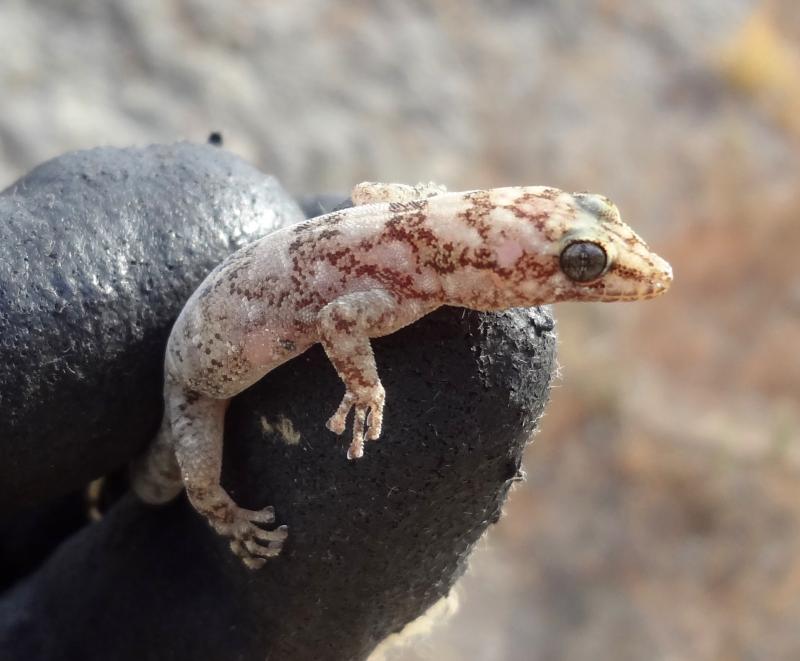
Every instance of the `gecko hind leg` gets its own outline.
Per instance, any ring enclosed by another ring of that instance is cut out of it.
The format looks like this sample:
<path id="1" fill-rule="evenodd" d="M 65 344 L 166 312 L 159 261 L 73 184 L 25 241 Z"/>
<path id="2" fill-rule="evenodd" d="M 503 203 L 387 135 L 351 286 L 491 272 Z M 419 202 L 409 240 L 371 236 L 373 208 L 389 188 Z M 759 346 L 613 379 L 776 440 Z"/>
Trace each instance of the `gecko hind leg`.
<path id="1" fill-rule="evenodd" d="M 354 206 L 378 203 L 405 203 L 417 200 L 421 200 L 448 192 L 445 186 L 431 182 L 410 185 L 394 183 L 363 182 L 358 184 L 352 189 L 351 198 Z"/>
<path id="2" fill-rule="evenodd" d="M 274 530 L 267 530 L 260 526 L 274 522 L 274 511 L 271 506 L 255 511 L 238 506 L 220 484 L 223 442 L 224 420 L 229 400 L 214 399 L 193 391 L 186 390 L 176 384 L 167 389 L 167 401 L 176 459 L 189 500 L 195 509 L 205 517 L 216 532 L 231 539 L 231 549 L 251 570 L 261 567 L 267 559 L 278 555 L 288 534 L 286 526 L 280 526 Z"/>

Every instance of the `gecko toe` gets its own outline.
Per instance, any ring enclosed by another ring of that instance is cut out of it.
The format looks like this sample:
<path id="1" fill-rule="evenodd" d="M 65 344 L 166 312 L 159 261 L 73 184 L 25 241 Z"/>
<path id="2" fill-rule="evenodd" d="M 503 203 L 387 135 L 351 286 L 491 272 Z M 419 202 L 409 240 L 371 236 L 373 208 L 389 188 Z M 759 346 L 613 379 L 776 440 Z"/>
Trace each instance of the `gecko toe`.
<path id="1" fill-rule="evenodd" d="M 326 423 L 327 428 L 338 435 L 342 434 L 346 427 L 346 422 L 347 416 L 355 401 L 355 397 L 353 393 L 347 391 L 344 396 L 336 411 Z"/>
<path id="2" fill-rule="evenodd" d="M 282 551 L 284 537 L 278 537 L 266 539 L 257 534 L 242 533 L 241 537 L 238 536 L 231 540 L 229 545 L 232 552 L 243 561 L 246 566 L 251 569 L 258 569 L 262 567 L 267 559 L 277 557 Z M 263 539 L 266 543 L 259 543 Z"/>
<path id="3" fill-rule="evenodd" d="M 376 416 L 371 415 L 367 434 L 367 440 L 371 441 L 375 441 L 380 437 L 382 429 L 382 421 Z"/>
<path id="4" fill-rule="evenodd" d="M 263 541 L 279 541 L 281 542 L 288 537 L 288 527 L 284 525 L 270 531 L 262 529 L 254 526 L 247 531 L 254 538 Z"/>
<path id="5" fill-rule="evenodd" d="M 265 564 L 267 559 L 266 557 L 253 555 L 246 545 L 238 540 L 234 539 L 229 544 L 231 550 L 249 569 L 254 570 L 260 569 Z"/>
<path id="6" fill-rule="evenodd" d="M 271 505 L 260 510 L 252 510 L 240 509 L 241 517 L 251 522 L 267 524 L 274 522 L 275 518 L 274 508 Z"/>
<path id="7" fill-rule="evenodd" d="M 353 444 L 348 448 L 347 457 L 349 460 L 353 460 L 362 458 L 364 453 L 363 446 L 363 442 L 359 445 L 355 445 Z"/>
<path id="8" fill-rule="evenodd" d="M 340 436 L 345 430 L 346 425 L 345 418 L 341 418 L 337 415 L 334 415 L 327 421 L 326 426 L 330 431 Z"/>
<path id="9" fill-rule="evenodd" d="M 253 540 L 247 540 L 242 543 L 250 555 L 260 559 L 263 558 L 273 558 L 277 556 L 281 553 L 282 547 L 278 545 L 262 545 Z"/>
<path id="10" fill-rule="evenodd" d="M 380 437 L 382 430 L 384 405 L 385 403 L 385 392 L 381 386 L 373 393 L 369 402 L 369 414 L 367 420 L 368 429 L 367 434 L 367 440 L 374 441 Z"/>

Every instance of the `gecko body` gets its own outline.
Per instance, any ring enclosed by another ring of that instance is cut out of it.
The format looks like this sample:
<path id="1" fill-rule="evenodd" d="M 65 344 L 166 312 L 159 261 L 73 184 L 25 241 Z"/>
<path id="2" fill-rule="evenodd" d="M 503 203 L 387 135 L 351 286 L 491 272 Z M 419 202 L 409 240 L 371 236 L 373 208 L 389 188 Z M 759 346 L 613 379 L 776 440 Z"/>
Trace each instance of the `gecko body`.
<path id="1" fill-rule="evenodd" d="M 346 387 L 342 402 L 327 423 L 329 430 L 341 435 L 351 408 L 354 412 L 349 459 L 362 457 L 365 441 L 380 437 L 385 397 L 369 340 L 396 331 L 445 304 L 486 311 L 566 301 L 612 301 L 649 299 L 666 291 L 672 279 L 671 269 L 620 218 L 618 210 L 606 197 L 584 193 L 571 194 L 549 187 L 516 187 L 449 193 L 439 186 L 362 183 L 352 191 L 354 205 L 277 231 L 236 252 L 214 269 L 186 303 L 170 334 L 165 359 L 165 414 L 158 434 L 148 453 L 133 466 L 133 487 L 143 500 L 154 503 L 166 502 L 185 488 L 192 504 L 220 534 L 230 537 L 232 550 L 252 569 L 279 553 L 287 532 L 285 525 L 270 531 L 261 526 L 274 520 L 272 509 L 248 510 L 238 507 L 220 485 L 224 416 L 230 399 L 282 364 L 320 342 Z"/>

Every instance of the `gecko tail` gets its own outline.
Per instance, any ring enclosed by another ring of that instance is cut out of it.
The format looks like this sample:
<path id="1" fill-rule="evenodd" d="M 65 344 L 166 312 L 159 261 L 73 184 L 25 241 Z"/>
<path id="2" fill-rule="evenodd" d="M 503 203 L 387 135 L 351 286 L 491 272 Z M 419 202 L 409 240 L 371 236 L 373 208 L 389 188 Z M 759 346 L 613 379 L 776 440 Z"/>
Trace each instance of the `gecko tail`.
<path id="1" fill-rule="evenodd" d="M 184 487 L 179 467 L 176 459 L 172 441 L 172 434 L 170 424 L 165 413 L 159 430 L 153 442 L 144 454 L 131 463 L 129 472 L 131 486 L 135 494 L 144 502 L 150 504 L 163 504 L 175 498 L 180 494 Z"/>

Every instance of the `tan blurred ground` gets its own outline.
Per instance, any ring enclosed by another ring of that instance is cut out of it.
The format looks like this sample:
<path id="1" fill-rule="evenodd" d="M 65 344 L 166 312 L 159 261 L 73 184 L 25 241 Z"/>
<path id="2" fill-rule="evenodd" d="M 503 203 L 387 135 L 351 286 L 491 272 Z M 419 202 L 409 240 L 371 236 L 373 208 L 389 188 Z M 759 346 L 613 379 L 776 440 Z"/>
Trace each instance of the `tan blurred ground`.
<path id="1" fill-rule="evenodd" d="M 526 454 L 529 480 L 514 491 L 506 515 L 482 544 L 460 589 L 460 610 L 432 633 L 386 654 L 391 661 L 511 661 L 800 659 L 800 5 L 794 0 L 699 0 L 684 3 L 647 0 L 360 2 L 280 2 L 188 0 L 24 2 L 0 2 L 0 187 L 42 159 L 70 148 L 204 137 L 210 129 L 223 129 L 227 145 L 277 175 L 294 191 L 345 190 L 359 179 L 440 180 L 455 188 L 535 182 L 608 194 L 626 217 L 675 268 L 675 287 L 661 300 L 638 304 L 559 306 L 561 374 L 538 436 Z"/>

